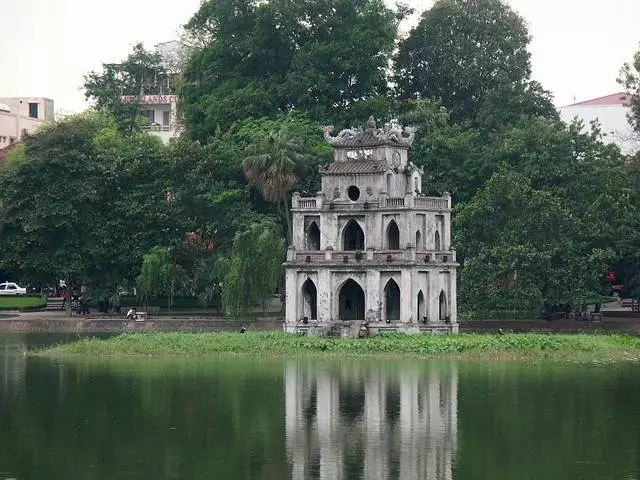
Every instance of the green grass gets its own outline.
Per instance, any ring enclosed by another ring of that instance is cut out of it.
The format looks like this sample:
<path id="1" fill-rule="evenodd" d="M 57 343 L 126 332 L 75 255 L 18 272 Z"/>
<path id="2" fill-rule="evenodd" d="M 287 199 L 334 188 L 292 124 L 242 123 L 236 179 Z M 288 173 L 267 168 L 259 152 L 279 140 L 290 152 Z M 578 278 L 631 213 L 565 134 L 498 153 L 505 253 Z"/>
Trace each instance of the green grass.
<path id="1" fill-rule="evenodd" d="M 39 296 L 0 296 L 0 310 L 23 310 L 44 308 L 46 301 L 45 297 Z"/>
<path id="2" fill-rule="evenodd" d="M 34 353 L 40 355 L 63 357 L 70 356 L 108 357 L 129 356 L 208 356 L 222 354 L 236 354 L 262 356 L 327 356 L 394 356 L 515 359 L 562 359 L 633 360 L 640 359 L 640 340 L 634 337 L 622 335 L 599 335 L 511 334 L 501 335 L 479 334 L 441 335 L 420 335 L 410 336 L 399 334 L 374 336 L 365 339 L 347 340 L 332 338 L 307 337 L 276 332 L 248 332 L 244 334 L 236 333 L 154 333 L 126 334 L 105 340 L 87 339 Z"/>

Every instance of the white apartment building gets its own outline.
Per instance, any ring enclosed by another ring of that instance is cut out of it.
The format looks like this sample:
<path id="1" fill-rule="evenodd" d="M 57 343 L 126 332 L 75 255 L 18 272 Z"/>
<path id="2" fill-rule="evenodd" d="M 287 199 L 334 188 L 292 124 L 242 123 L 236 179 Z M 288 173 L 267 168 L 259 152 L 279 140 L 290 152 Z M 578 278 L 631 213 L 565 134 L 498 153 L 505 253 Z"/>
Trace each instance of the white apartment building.
<path id="1" fill-rule="evenodd" d="M 122 97 L 125 102 L 140 102 L 141 116 L 148 118 L 148 124 L 143 127 L 153 134 L 159 137 L 164 143 L 168 143 L 169 139 L 175 136 L 177 132 L 177 107 L 178 95 L 144 95 L 142 96 L 126 96 Z"/>
<path id="2" fill-rule="evenodd" d="M 26 135 L 32 133 L 45 122 L 54 120 L 54 102 L 50 99 L 39 97 L 0 97 L 0 149 L 4 148 L 14 143 L 19 141 Z"/>
<path id="3" fill-rule="evenodd" d="M 617 93 L 560 107 L 559 111 L 562 119 L 568 123 L 572 122 L 576 117 L 584 122 L 585 128 L 590 128 L 590 122 L 597 120 L 600 124 L 605 141 L 616 144 L 624 154 L 632 154 L 640 150 L 640 137 L 632 129 L 627 117 L 630 112 L 629 105 L 632 97 L 630 93 L 620 92 Z"/>

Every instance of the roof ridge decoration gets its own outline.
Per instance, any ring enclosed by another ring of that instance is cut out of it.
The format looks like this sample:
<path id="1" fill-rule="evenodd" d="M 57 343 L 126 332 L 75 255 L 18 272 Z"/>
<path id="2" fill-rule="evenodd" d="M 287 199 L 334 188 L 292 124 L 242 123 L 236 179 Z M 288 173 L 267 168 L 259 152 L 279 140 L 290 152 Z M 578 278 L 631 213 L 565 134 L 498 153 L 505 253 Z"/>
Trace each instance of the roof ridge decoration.
<path id="1" fill-rule="evenodd" d="M 417 128 L 412 126 L 404 127 L 395 119 L 385 124 L 383 128 L 377 128 L 374 117 L 370 115 L 365 131 L 360 127 L 341 130 L 336 136 L 331 136 L 334 126 L 326 126 L 322 127 L 325 140 L 333 146 L 340 147 L 355 146 L 354 142 L 361 141 L 364 146 L 373 140 L 380 145 L 396 145 L 410 147 L 414 140 Z"/>

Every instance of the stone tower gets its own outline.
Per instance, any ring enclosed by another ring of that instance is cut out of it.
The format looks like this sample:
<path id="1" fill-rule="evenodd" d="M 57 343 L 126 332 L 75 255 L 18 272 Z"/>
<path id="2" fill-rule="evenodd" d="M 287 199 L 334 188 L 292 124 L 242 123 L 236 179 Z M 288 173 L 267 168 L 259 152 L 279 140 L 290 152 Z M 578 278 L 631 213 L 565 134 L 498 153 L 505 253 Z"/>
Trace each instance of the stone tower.
<path id="1" fill-rule="evenodd" d="M 311 327 L 330 328 L 335 325 L 358 329 L 363 321 L 368 321 L 369 331 L 432 332 L 457 332 L 456 301 L 456 257 L 450 243 L 451 197 L 447 194 L 443 197 L 427 197 L 421 193 L 423 171 L 409 160 L 409 150 L 414 138 L 414 130 L 392 122 L 379 129 L 371 117 L 365 129 L 347 129 L 331 137 L 332 127 L 324 127 L 324 137 L 334 147 L 334 162 L 321 168 L 322 190 L 312 197 L 302 197 L 295 192 L 292 201 L 293 239 L 287 253 L 286 269 L 286 332 L 304 331 Z"/>

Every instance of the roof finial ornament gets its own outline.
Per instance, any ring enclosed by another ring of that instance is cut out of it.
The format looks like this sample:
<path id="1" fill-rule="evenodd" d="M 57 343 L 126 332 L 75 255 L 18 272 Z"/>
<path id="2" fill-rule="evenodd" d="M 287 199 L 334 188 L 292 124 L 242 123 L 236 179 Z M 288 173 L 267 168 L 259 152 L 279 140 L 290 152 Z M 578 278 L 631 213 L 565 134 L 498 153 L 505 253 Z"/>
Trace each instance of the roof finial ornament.
<path id="1" fill-rule="evenodd" d="M 374 116 L 372 115 L 370 115 L 368 120 L 367 123 L 367 131 L 371 133 L 372 133 L 376 132 L 377 128 L 376 122 Z"/>

